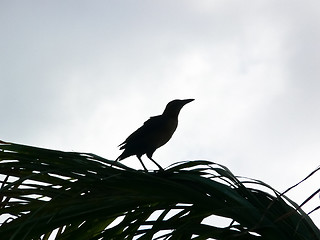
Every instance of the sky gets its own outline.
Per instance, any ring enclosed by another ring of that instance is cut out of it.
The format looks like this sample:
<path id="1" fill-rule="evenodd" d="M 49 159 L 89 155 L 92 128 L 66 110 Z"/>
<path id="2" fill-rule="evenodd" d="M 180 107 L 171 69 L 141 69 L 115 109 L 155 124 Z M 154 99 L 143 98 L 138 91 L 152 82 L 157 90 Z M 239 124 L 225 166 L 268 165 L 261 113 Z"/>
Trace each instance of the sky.
<path id="1" fill-rule="evenodd" d="M 178 128 L 172 139 L 164 146 L 155 152 L 154 159 L 164 167 L 179 161 L 204 159 L 225 165 L 236 175 L 259 179 L 282 191 L 297 183 L 320 165 L 320 80 L 320 2 L 312 0 L 262 0 L 258 1 L 216 0 L 193 1 L 189 0 L 138 1 L 94 0 L 59 0 L 53 1 L 33 0 L 25 1 L 11 0 L 0 2 L 0 100 L 1 115 L 0 124 L 0 140 L 59 150 L 95 153 L 108 159 L 115 159 L 121 152 L 117 147 L 131 133 L 143 124 L 149 117 L 161 114 L 168 102 L 174 99 L 195 98 L 194 102 L 187 104 L 181 111 Z M 319 188 L 320 172 L 287 195 L 299 204 Z M 320 205 L 319 194 L 303 208 L 307 212 Z M 142 168 L 134 156 L 121 162 L 131 167 Z M 310 215 L 316 224 L 320 227 L 320 211 Z M 152 163 L 144 158 L 148 168 L 157 169 Z"/>

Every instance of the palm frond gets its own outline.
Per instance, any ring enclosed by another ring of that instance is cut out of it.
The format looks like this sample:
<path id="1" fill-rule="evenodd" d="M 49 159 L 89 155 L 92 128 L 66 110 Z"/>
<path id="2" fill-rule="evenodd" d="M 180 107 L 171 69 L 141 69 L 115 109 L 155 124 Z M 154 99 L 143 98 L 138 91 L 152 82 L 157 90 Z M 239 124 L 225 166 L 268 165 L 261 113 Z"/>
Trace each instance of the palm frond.
<path id="1" fill-rule="evenodd" d="M 150 172 L 139 171 L 100 157 L 94 154 L 58 151 L 2 142 L 0 146 L 0 219 L 2 223 L 0 227 L 0 238 L 12 240 L 35 239 L 77 239 L 89 240 L 112 239 L 116 240 L 131 239 L 198 239 L 236 239 L 311 240 L 320 239 L 320 232 L 306 213 L 296 204 L 285 196 L 266 184 L 258 180 L 235 177 L 229 169 L 221 165 L 207 161 L 191 161 L 174 164 L 164 171 Z M 229 223 L 221 228 L 216 223 L 208 224 L 204 220 L 212 216 L 222 217 Z"/>

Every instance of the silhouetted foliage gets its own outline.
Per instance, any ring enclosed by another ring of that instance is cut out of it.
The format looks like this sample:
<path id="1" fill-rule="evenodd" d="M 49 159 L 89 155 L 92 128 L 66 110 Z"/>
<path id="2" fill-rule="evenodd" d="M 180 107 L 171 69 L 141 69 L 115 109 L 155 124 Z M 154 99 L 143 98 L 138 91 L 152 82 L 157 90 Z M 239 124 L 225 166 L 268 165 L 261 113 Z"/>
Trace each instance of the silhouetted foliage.
<path id="1" fill-rule="evenodd" d="M 0 170 L 2 186 L 0 192 L 0 212 L 2 223 L 0 229 L 1 239 L 15 240 L 30 239 L 48 239 L 49 237 L 60 240 L 65 239 L 89 240 L 108 239 L 120 240 L 127 239 L 234 239 L 311 240 L 320 239 L 320 232 L 309 217 L 292 201 L 261 181 L 236 177 L 224 166 L 207 161 L 191 161 L 174 164 L 164 171 L 148 172 L 131 169 L 122 164 L 107 160 L 93 154 L 57 151 L 3 142 L 0 146 Z M 217 220 L 208 221 L 208 217 L 221 216 L 226 224 L 222 228 Z"/>

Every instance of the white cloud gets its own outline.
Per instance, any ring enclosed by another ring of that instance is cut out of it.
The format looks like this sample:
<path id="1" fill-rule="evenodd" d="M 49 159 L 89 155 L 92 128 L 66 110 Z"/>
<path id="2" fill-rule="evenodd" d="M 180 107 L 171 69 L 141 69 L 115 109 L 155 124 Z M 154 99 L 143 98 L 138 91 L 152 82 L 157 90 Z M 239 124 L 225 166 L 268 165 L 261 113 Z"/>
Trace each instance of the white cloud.
<path id="1" fill-rule="evenodd" d="M 37 1 L 19 2 L 12 1 L 1 4 L 0 12 L 1 48 L 0 65 L 1 97 L 0 106 L 2 113 L 0 129 L 2 140 L 65 150 L 93 152 L 112 159 L 121 153 L 115 147 L 150 116 L 161 114 L 167 102 L 175 98 L 196 98 L 182 110 L 179 128 L 171 141 L 154 154 L 165 167 L 176 160 L 205 158 L 225 164 L 235 173 L 261 179 L 282 189 L 293 184 L 315 168 L 320 156 L 318 149 L 320 128 L 319 87 L 319 58 L 320 54 L 319 5 L 316 1 L 199 1 L 181 1 L 141 2 L 97 1 L 92 2 L 80 1 Z M 140 167 L 134 158 L 124 162 Z M 301 200 L 301 195 L 292 197 Z"/>

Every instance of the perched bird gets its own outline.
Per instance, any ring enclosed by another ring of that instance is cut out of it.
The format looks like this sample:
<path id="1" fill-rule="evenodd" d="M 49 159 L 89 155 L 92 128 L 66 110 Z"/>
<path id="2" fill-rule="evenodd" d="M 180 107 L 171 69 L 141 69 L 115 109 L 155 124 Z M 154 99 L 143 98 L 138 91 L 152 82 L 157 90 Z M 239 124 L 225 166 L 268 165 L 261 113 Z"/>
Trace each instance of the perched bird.
<path id="1" fill-rule="evenodd" d="M 168 103 L 162 115 L 154 116 L 148 120 L 139 128 L 128 137 L 124 142 L 119 145 L 120 149 L 124 149 L 123 153 L 115 160 L 119 161 L 133 155 L 136 155 L 145 170 L 148 171 L 141 159 L 142 155 L 146 154 L 148 158 L 152 161 L 158 166 L 160 170 L 164 169 L 154 160 L 152 158 L 153 153 L 160 147 L 167 143 L 169 141 L 176 129 L 178 124 L 178 116 L 183 106 L 188 103 L 195 99 L 186 99 L 184 100 L 174 100 Z"/>

